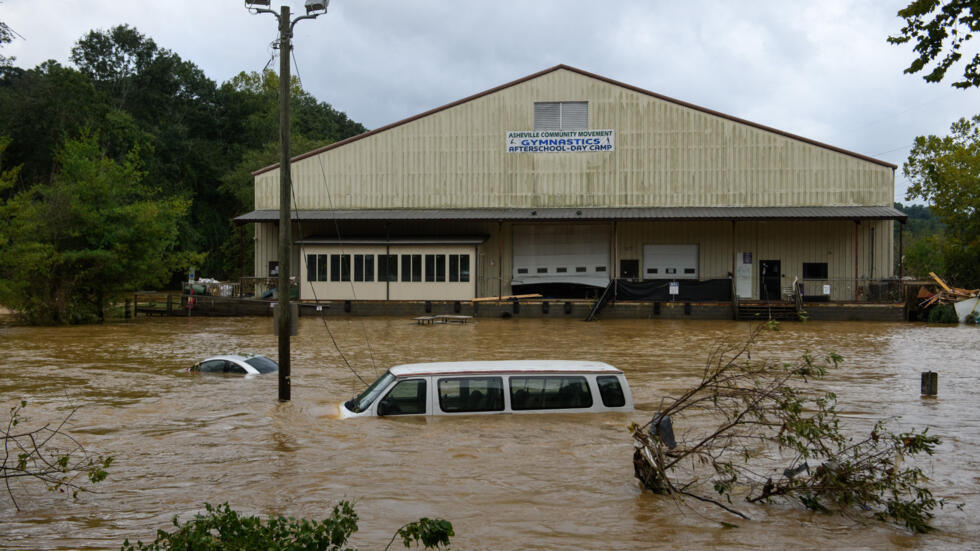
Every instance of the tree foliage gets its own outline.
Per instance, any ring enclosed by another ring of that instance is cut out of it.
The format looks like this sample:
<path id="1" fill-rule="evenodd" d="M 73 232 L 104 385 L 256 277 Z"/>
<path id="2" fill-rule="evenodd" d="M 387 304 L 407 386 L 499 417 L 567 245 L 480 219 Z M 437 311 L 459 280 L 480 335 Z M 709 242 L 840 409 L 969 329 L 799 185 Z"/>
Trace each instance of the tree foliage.
<path id="1" fill-rule="evenodd" d="M 945 227 L 943 239 L 936 239 L 933 244 L 941 253 L 943 266 L 941 270 L 945 277 L 959 286 L 971 288 L 980 287 L 980 114 L 970 119 L 963 118 L 952 124 L 949 136 L 921 136 L 916 138 L 908 160 L 903 167 L 904 173 L 911 183 L 905 199 L 919 198 L 930 202 L 930 208 Z"/>
<path id="2" fill-rule="evenodd" d="M 2 460 L 0 464 L 0 478 L 4 483 L 7 495 L 16 509 L 20 508 L 11 485 L 12 481 L 31 481 L 43 483 L 50 491 L 69 493 L 74 498 L 80 492 L 88 490 L 85 480 L 92 484 L 102 482 L 108 475 L 107 470 L 113 461 L 112 456 L 96 456 L 91 454 L 76 440 L 66 432 L 65 426 L 78 409 L 73 407 L 68 415 L 54 426 L 47 424 L 33 428 L 25 428 L 20 425 L 28 420 L 23 415 L 28 402 L 22 401 L 10 409 L 10 414 L 5 427 L 0 427 L 0 440 L 2 444 Z"/>
<path id="3" fill-rule="evenodd" d="M 253 209 L 252 171 L 278 161 L 278 75 L 271 71 L 244 73 L 219 86 L 193 64 L 131 27 L 124 25 L 105 30 L 94 30 L 82 36 L 71 50 L 72 67 L 49 61 L 31 69 L 0 67 L 0 137 L 5 137 L 4 166 L 17 168 L 0 190 L 0 202 L 9 208 L 40 208 L 44 188 L 63 178 L 60 156 L 66 143 L 95 140 L 105 160 L 114 162 L 117 167 L 137 166 L 142 189 L 152 190 L 154 200 L 182 206 L 187 215 L 178 217 L 174 252 L 200 253 L 203 262 L 195 267 L 204 277 L 233 278 L 251 274 L 251 239 L 230 220 Z M 295 78 L 292 87 L 292 150 L 298 153 L 364 132 L 364 127 L 302 89 Z M 61 218 L 45 219 L 40 212 L 31 218 L 21 209 L 20 227 L 25 233 L 28 219 L 38 224 L 34 233 L 51 234 Z M 32 286 L 29 272 L 7 272 L 7 286 Z M 162 284 L 180 279 L 181 262 L 176 262 Z M 12 37 L 7 26 L 0 27 L 0 46 Z M 47 252 L 36 248 L 31 254 L 44 258 Z"/>
<path id="4" fill-rule="evenodd" d="M 171 550 L 222 551 L 276 551 L 295 550 L 354 551 L 348 544 L 348 540 L 358 529 L 358 517 L 351 502 L 343 501 L 334 506 L 330 516 L 322 521 L 277 516 L 266 519 L 244 515 L 230 508 L 227 503 L 215 507 L 205 503 L 205 514 L 198 514 L 191 520 L 182 524 L 174 517 L 173 524 L 176 529 L 171 533 L 160 529 L 155 540 L 147 545 L 139 541 L 133 546 L 127 539 L 122 546 L 122 551 L 164 551 Z M 445 520 L 424 518 L 400 528 L 396 535 L 402 536 L 405 547 L 420 543 L 427 549 L 448 548 L 453 533 L 452 524 Z"/>
<path id="5" fill-rule="evenodd" d="M 121 293 L 162 285 L 172 272 L 200 259 L 200 254 L 176 251 L 178 223 L 187 211 L 188 201 L 179 198 L 159 197 L 155 190 L 144 185 L 138 151 L 134 151 L 121 163 L 105 156 L 94 135 L 67 141 L 57 159 L 59 167 L 51 183 L 36 185 L 0 204 L 0 233 L 3 237 L 0 252 L 5 260 L 0 267 L 0 301 L 35 323 L 67 323 L 101 318 L 107 301 Z"/>
<path id="6" fill-rule="evenodd" d="M 934 509 L 940 504 L 925 485 L 926 475 L 909 459 L 920 453 L 933 454 L 940 440 L 926 430 L 890 434 L 880 422 L 856 441 L 841 424 L 834 393 L 806 390 L 807 381 L 821 378 L 843 360 L 833 353 L 820 360 L 806 353 L 797 361 L 787 363 L 749 359 L 750 348 L 767 326 L 759 326 L 746 343 L 718 348 L 709 358 L 699 383 L 676 399 L 668 400 L 648 425 L 631 427 L 637 448 L 633 459 L 637 477 L 649 488 L 661 494 L 678 494 L 709 502 L 743 518 L 749 518 L 734 505 L 736 495 L 748 503 L 770 503 L 781 498 L 813 510 L 849 514 L 869 513 L 879 519 L 899 523 L 916 532 L 929 531 Z M 676 442 L 664 419 L 680 430 Z M 688 428 L 688 423 L 697 420 L 696 428 Z"/>
<path id="7" fill-rule="evenodd" d="M 893 44 L 902 44 L 914 42 L 913 50 L 917 56 L 904 72 L 910 75 L 923 70 L 930 64 L 935 64 L 923 77 L 927 82 L 941 82 L 952 66 L 963 59 L 964 46 L 980 28 L 980 5 L 974 0 L 913 0 L 906 8 L 899 10 L 897 15 L 905 20 L 905 25 L 896 36 L 889 37 L 888 41 Z M 966 88 L 980 86 L 980 53 L 975 53 L 964 66 L 962 79 L 953 83 L 953 87 Z"/>
<path id="8" fill-rule="evenodd" d="M 942 253 L 945 227 L 928 205 L 904 204 L 895 202 L 894 207 L 909 216 L 906 224 L 895 224 L 894 230 L 895 268 L 897 273 L 898 263 L 902 262 L 905 275 L 927 279 L 929 272 L 946 273 L 943 262 Z M 900 258 L 900 245 L 904 257 Z"/>

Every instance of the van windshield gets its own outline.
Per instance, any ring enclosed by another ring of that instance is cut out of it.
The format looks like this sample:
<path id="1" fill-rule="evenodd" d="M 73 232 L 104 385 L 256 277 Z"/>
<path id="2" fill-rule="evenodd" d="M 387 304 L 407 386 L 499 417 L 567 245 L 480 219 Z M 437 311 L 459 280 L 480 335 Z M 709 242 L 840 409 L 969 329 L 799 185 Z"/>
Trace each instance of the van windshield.
<path id="1" fill-rule="evenodd" d="M 396 377 L 389 371 L 379 378 L 373 383 L 362 393 L 353 399 L 344 404 L 346 407 L 355 413 L 364 411 L 371 405 L 378 396 L 389 384 Z"/>

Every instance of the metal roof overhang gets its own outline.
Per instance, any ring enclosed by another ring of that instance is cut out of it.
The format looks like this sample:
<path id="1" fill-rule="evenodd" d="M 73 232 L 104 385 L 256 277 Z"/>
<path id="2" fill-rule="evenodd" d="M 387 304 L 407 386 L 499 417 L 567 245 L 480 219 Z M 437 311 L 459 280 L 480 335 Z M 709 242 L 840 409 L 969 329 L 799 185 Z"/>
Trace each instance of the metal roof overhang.
<path id="1" fill-rule="evenodd" d="M 447 236 L 425 237 L 402 237 L 392 238 L 368 237 L 324 238 L 314 236 L 295 241 L 296 245 L 421 245 L 480 245 L 487 241 L 488 236 Z"/>
<path id="2" fill-rule="evenodd" d="M 321 210 L 306 210 L 292 211 L 292 221 L 430 221 L 435 220 L 476 221 L 557 221 L 583 220 L 592 221 L 669 221 L 690 220 L 741 221 L 796 220 L 898 220 L 905 223 L 907 215 L 891 206 L 812 206 L 808 207 L 633 207 L 573 208 L 405 209 Z M 279 222 L 279 210 L 257 210 L 235 218 L 235 223 Z"/>

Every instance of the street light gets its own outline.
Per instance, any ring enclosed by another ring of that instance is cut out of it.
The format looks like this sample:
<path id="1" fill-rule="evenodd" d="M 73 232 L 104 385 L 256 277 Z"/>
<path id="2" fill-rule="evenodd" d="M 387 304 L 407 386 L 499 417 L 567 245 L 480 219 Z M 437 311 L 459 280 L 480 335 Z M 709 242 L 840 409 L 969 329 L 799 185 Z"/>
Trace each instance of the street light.
<path id="1" fill-rule="evenodd" d="M 245 7 L 253 13 L 271 13 L 278 19 L 279 27 L 280 72 L 279 77 L 279 121 L 281 150 L 280 161 L 280 213 L 279 226 L 278 339 L 279 377 L 279 400 L 283 402 L 291 400 L 290 326 L 291 311 L 290 298 L 291 224 L 290 214 L 291 188 L 289 96 L 290 90 L 290 58 L 292 32 L 297 22 L 304 19 L 313 19 L 326 13 L 329 0 L 306 0 L 306 14 L 290 20 L 290 9 L 288 5 L 282 5 L 279 12 L 269 9 L 271 0 L 245 0 Z"/>

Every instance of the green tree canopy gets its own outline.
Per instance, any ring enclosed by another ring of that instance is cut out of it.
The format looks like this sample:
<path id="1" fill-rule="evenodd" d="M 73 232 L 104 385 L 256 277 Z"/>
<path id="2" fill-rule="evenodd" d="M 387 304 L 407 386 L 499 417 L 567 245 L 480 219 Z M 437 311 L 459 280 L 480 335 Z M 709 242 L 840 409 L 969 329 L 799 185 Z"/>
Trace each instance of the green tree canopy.
<path id="1" fill-rule="evenodd" d="M 897 15 L 905 20 L 905 25 L 898 35 L 889 37 L 888 42 L 895 44 L 914 42 L 913 49 L 917 56 L 904 72 L 912 75 L 924 69 L 933 62 L 933 68 L 922 77 L 929 82 L 941 82 L 951 67 L 963 58 L 963 47 L 980 28 L 980 4 L 975 0 L 913 0 L 907 7 L 899 11 Z M 953 83 L 953 87 L 964 88 L 980 86 L 980 53 L 975 53 L 964 66 L 963 79 Z"/>
<path id="2" fill-rule="evenodd" d="M 95 147 L 106 166 L 135 168 L 122 180 L 139 183 L 142 190 L 152 190 L 149 199 L 180 207 L 186 215 L 176 216 L 176 245 L 168 241 L 174 251 L 206 254 L 206 259 L 195 267 L 205 277 L 235 278 L 252 272 L 250 228 L 236 228 L 230 220 L 253 209 L 252 171 L 278 161 L 278 75 L 271 71 L 244 73 L 219 86 L 196 66 L 129 26 L 122 25 L 106 30 L 94 30 L 81 37 L 71 51 L 72 67 L 49 60 L 30 70 L 0 64 L 0 137 L 7 137 L 3 161 L 11 170 L 0 187 L 0 204 L 15 219 L 0 221 L 7 232 L 18 230 L 22 236 L 47 235 L 63 225 L 58 215 L 47 219 L 43 210 L 58 195 L 52 186 L 67 179 L 66 144 L 87 143 Z M 297 154 L 366 131 L 364 127 L 302 89 L 297 78 L 292 87 L 292 150 Z M 14 36 L 8 26 L 0 24 L 0 48 Z M 176 263 L 164 283 L 178 281 Z M 28 272 L 9 273 L 13 277 L 28 280 Z M 120 200 L 142 201 L 145 196 L 138 194 Z M 71 315 L 70 319 L 85 318 L 88 314 Z"/>
<path id="3" fill-rule="evenodd" d="M 949 136 L 918 136 L 902 171 L 912 183 L 905 198 L 909 200 L 919 198 L 930 202 L 932 211 L 946 227 L 946 234 L 942 244 L 945 276 L 963 287 L 980 287 L 980 114 L 970 119 L 963 118 L 952 124 Z"/>
<path id="4" fill-rule="evenodd" d="M 0 254 L 5 260 L 0 266 L 0 302 L 11 307 L 35 323 L 65 323 L 101 318 L 107 301 L 121 293 L 158 286 L 167 281 L 173 272 L 201 259 L 201 255 L 176 251 L 178 224 L 189 206 L 185 199 L 160 198 L 154 189 L 144 185 L 138 152 L 134 151 L 121 163 L 106 157 L 95 136 L 90 134 L 76 140 L 68 140 L 57 157 L 59 167 L 50 183 L 36 185 L 0 204 Z"/>

